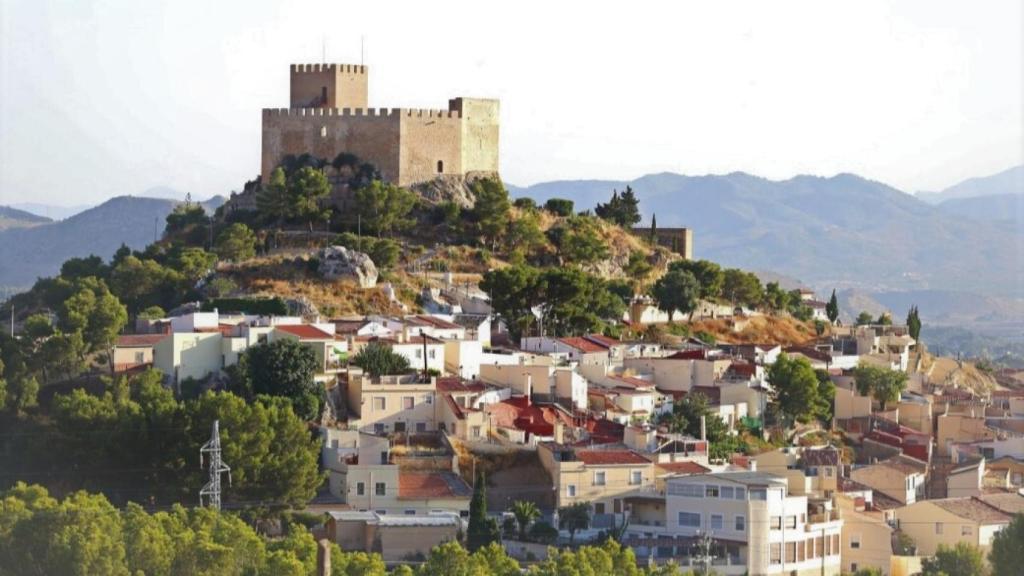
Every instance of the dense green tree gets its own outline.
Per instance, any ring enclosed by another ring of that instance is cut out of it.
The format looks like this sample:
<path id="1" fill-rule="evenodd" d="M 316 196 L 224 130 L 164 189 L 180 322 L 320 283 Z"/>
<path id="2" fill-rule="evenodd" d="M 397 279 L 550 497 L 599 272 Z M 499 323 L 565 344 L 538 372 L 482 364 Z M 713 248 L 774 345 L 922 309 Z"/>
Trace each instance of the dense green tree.
<path id="1" fill-rule="evenodd" d="M 1013 576 L 1019 573 L 1024 564 L 1024 514 L 1016 514 L 1008 526 L 996 534 L 992 542 L 989 557 L 993 576 Z"/>
<path id="2" fill-rule="evenodd" d="M 387 235 L 405 230 L 414 223 L 408 216 L 417 202 L 415 194 L 405 189 L 375 179 L 370 184 L 356 190 L 355 197 L 356 210 L 361 219 L 362 225 L 368 230 L 380 236 Z"/>
<path id="3" fill-rule="evenodd" d="M 152 320 L 160 319 L 168 317 L 165 311 L 162 307 L 153 305 L 143 310 L 137 314 L 137 318 L 141 319 Z"/>
<path id="4" fill-rule="evenodd" d="M 883 312 L 878 318 L 875 322 L 875 324 L 883 326 L 892 326 L 892 315 L 888 312 Z"/>
<path id="5" fill-rule="evenodd" d="M 576 268 L 552 268 L 543 270 L 535 289 L 541 298 L 539 304 L 546 332 L 558 336 L 577 335 L 590 332 L 601 331 L 605 324 L 605 320 L 621 318 L 624 310 L 624 304 L 620 298 L 609 290 L 607 283 L 601 279 Z"/>
<path id="6" fill-rule="evenodd" d="M 247 226 L 241 223 L 234 223 L 229 226 L 218 235 L 216 242 L 215 251 L 220 258 L 231 261 L 240 261 L 249 259 L 254 257 L 257 240 L 255 233 Z"/>
<path id="7" fill-rule="evenodd" d="M 290 201 L 288 193 L 288 186 L 287 177 L 283 168 L 279 167 L 273 171 L 267 184 L 260 186 L 256 194 L 257 210 L 268 220 L 280 222 L 287 218 L 290 213 Z"/>
<path id="8" fill-rule="evenodd" d="M 128 312 L 133 315 L 149 306 L 175 303 L 183 282 L 182 275 L 152 259 L 140 259 L 133 255 L 125 258 L 112 269 L 110 276 L 110 289 L 127 308 Z"/>
<path id="9" fill-rule="evenodd" d="M 599 217 L 603 219 L 616 224 L 624 228 L 631 228 L 641 220 L 638 206 L 639 202 L 631 187 L 627 186 L 625 191 L 620 195 L 617 190 L 613 190 L 613 197 L 606 203 L 599 203 L 595 208 L 595 214 Z"/>
<path id="10" fill-rule="evenodd" d="M 384 375 L 407 374 L 411 369 L 408 359 L 404 356 L 393 351 L 390 346 L 377 342 L 371 342 L 365 346 L 350 360 L 351 364 L 359 367 L 368 374 L 374 377 Z"/>
<path id="11" fill-rule="evenodd" d="M 965 542 L 961 542 L 952 548 L 940 543 L 933 558 L 927 558 L 922 561 L 922 576 L 985 576 L 988 572 L 982 555 L 978 548 Z M 1019 573 L 1019 566 L 1017 566 L 1014 573 Z"/>
<path id="12" fill-rule="evenodd" d="M 664 415 L 659 423 L 667 426 L 670 432 L 688 435 L 695 438 L 701 438 L 701 420 L 703 416 L 706 437 L 709 442 L 714 443 L 721 442 L 729 433 L 728 427 L 722 419 L 712 411 L 707 396 L 699 392 L 695 392 L 687 395 L 673 404 L 673 411 Z"/>
<path id="13" fill-rule="evenodd" d="M 641 251 L 632 251 L 626 264 L 623 268 L 624 275 L 631 280 L 635 291 L 639 291 L 639 287 L 642 286 L 647 278 L 653 270 L 653 266 L 648 259 L 646 254 Z"/>
<path id="14" fill-rule="evenodd" d="M 496 247 L 498 242 L 506 232 L 510 219 L 510 209 L 511 205 L 507 191 L 500 180 L 487 178 L 478 180 L 470 186 L 474 197 L 473 217 L 476 223 L 480 235 L 490 246 L 493 251 Z"/>
<path id="15" fill-rule="evenodd" d="M 515 517 L 520 540 L 525 540 L 528 529 L 531 523 L 538 519 L 541 515 L 540 511 L 534 502 L 525 500 L 515 500 L 512 504 L 509 510 Z"/>
<path id="16" fill-rule="evenodd" d="M 401 251 L 401 246 L 395 240 L 388 238 L 379 238 L 368 244 L 368 254 L 371 258 L 376 266 L 381 270 L 387 270 L 393 268 L 398 261 Z"/>
<path id="17" fill-rule="evenodd" d="M 838 320 L 840 312 L 836 292 L 834 288 L 831 295 L 831 296 L 826 306 L 826 313 L 830 323 L 835 324 Z"/>
<path id="18" fill-rule="evenodd" d="M 774 312 L 784 311 L 790 308 L 791 294 L 781 288 L 778 282 L 770 282 L 765 285 L 764 298 L 763 302 L 765 306 Z"/>
<path id="19" fill-rule="evenodd" d="M 598 221 L 592 216 L 574 216 L 567 219 L 562 223 L 548 230 L 547 237 L 555 247 L 561 260 L 566 263 L 589 264 L 608 258 L 609 250 L 604 238 Z"/>
<path id="20" fill-rule="evenodd" d="M 526 212 L 511 220 L 505 237 L 506 251 L 510 254 L 518 254 L 524 257 L 532 255 L 546 244 L 546 238 L 540 227 L 539 218 L 536 213 Z"/>
<path id="21" fill-rule="evenodd" d="M 787 423 L 797 422 L 806 423 L 817 414 L 819 402 L 818 394 L 819 382 L 814 370 L 805 358 L 791 358 L 782 353 L 768 371 L 768 380 L 772 387 L 772 402 L 774 407 Z"/>
<path id="22" fill-rule="evenodd" d="M 906 322 L 910 337 L 914 339 L 915 341 L 919 339 L 922 325 L 919 315 L 918 308 L 915 304 L 909 310 Z"/>
<path id="23" fill-rule="evenodd" d="M 701 288 L 697 280 L 691 272 L 677 269 L 671 269 L 656 281 L 652 288 L 651 293 L 657 303 L 659 309 L 667 313 L 671 322 L 676 311 L 691 315 L 696 307 L 699 297 Z"/>
<path id="24" fill-rule="evenodd" d="M 568 217 L 572 215 L 574 210 L 574 204 L 572 200 L 557 198 L 551 198 L 545 202 L 545 210 L 557 216 Z"/>
<path id="25" fill-rule="evenodd" d="M 559 509 L 559 529 L 568 530 L 570 534 L 570 546 L 574 541 L 575 533 L 580 530 L 587 530 L 590 526 L 592 505 L 588 502 L 577 502 L 567 506 L 563 507 Z"/>
<path id="26" fill-rule="evenodd" d="M 167 234 L 178 234 L 198 227 L 205 226 L 208 222 L 208 218 L 203 207 L 199 203 L 186 202 L 177 205 L 167 217 L 166 222 L 165 230 Z"/>
<path id="27" fill-rule="evenodd" d="M 88 277 L 105 278 L 109 273 L 109 268 L 99 256 L 93 255 L 86 257 L 77 257 L 66 260 L 62 265 L 60 271 L 59 276 L 69 281 Z"/>
<path id="28" fill-rule="evenodd" d="M 38 405 L 38 395 L 40 387 L 36 378 L 32 376 L 14 380 L 7 385 L 6 396 L 8 408 L 16 414 L 23 414 L 25 411 Z"/>
<path id="29" fill-rule="evenodd" d="M 673 262 L 669 265 L 669 270 L 677 270 L 690 272 L 696 279 L 700 287 L 700 298 L 713 300 L 721 296 L 724 280 L 724 274 L 719 264 L 706 260 L 681 260 Z"/>
<path id="30" fill-rule="evenodd" d="M 858 393 L 864 396 L 871 396 L 883 405 L 898 400 L 901 394 L 907 385 L 908 376 L 905 372 L 893 370 L 865 363 L 861 363 L 853 372 Z"/>
<path id="31" fill-rule="evenodd" d="M 755 274 L 736 269 L 725 269 L 723 273 L 722 296 L 730 302 L 747 307 L 755 307 L 763 301 L 763 289 L 760 281 Z"/>
<path id="32" fill-rule="evenodd" d="M 313 379 L 318 370 L 317 357 L 310 347 L 292 339 L 279 339 L 272 342 L 252 346 L 242 354 L 241 365 L 253 394 L 285 397 L 291 401 L 294 411 L 301 417 L 308 420 L 315 420 L 320 414 L 322 391 L 321 386 Z"/>
<path id="33" fill-rule="evenodd" d="M 486 482 L 482 468 L 477 470 L 469 511 L 469 520 L 466 537 L 468 550 L 474 552 L 491 544 L 500 542 L 500 533 L 497 521 L 487 516 Z"/>
<path id="34" fill-rule="evenodd" d="M 4 364 L 2 358 L 0 358 L 0 410 L 7 406 L 7 384 L 5 376 Z"/>
<path id="35" fill-rule="evenodd" d="M 826 426 L 830 425 L 834 412 L 835 386 L 827 370 L 820 370 L 815 370 L 815 375 L 818 382 L 815 407 L 816 418 Z"/>
<path id="36" fill-rule="evenodd" d="M 515 265 L 489 271 L 485 273 L 479 287 L 490 296 L 492 307 L 506 322 L 514 339 L 526 334 L 529 327 L 536 319 L 532 310 L 539 302 L 537 289 L 541 274 L 538 269 L 523 265 Z"/>
<path id="37" fill-rule="evenodd" d="M 324 221 L 330 213 L 321 205 L 330 193 L 330 185 L 324 173 L 320 170 L 310 167 L 304 167 L 289 175 L 287 184 L 289 205 L 289 215 L 294 218 L 308 223 L 309 231 L 313 230 L 314 223 Z"/>
<path id="38" fill-rule="evenodd" d="M 861 311 L 855 320 L 855 324 L 858 326 L 867 325 L 874 323 L 874 317 L 870 313 L 866 311 Z"/>
<path id="39" fill-rule="evenodd" d="M 180 274 L 186 285 L 186 289 L 190 288 L 214 268 L 217 258 L 215 254 L 198 247 L 185 247 L 173 254 L 170 260 L 169 266 Z"/>
<path id="40" fill-rule="evenodd" d="M 99 353 L 104 355 L 108 365 L 113 366 L 113 347 L 118 335 L 126 324 L 128 317 L 126 308 L 110 291 L 102 280 L 90 277 L 75 281 L 72 294 L 61 304 L 61 330 L 66 333 L 78 333 L 82 334 L 83 353 Z"/>

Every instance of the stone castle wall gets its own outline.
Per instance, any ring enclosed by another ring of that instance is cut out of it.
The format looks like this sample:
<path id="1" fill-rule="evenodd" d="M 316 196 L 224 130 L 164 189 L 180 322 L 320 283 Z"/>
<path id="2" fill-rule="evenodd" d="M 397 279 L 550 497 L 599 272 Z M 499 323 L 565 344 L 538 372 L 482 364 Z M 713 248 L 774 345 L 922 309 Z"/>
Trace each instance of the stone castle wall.
<path id="1" fill-rule="evenodd" d="M 330 161 L 343 152 L 351 153 L 376 166 L 385 180 L 406 186 L 445 175 L 464 175 L 470 172 L 498 172 L 498 102 L 493 100 L 460 99 L 451 100 L 449 110 L 420 109 L 314 108 L 264 109 L 263 115 L 261 174 L 264 182 L 285 156 L 307 153 Z"/>
<path id="2" fill-rule="evenodd" d="M 323 107 L 330 108 L 368 108 L 368 67 L 360 65 L 330 64 L 295 64 L 290 67 L 290 108 L 301 108 Z"/>

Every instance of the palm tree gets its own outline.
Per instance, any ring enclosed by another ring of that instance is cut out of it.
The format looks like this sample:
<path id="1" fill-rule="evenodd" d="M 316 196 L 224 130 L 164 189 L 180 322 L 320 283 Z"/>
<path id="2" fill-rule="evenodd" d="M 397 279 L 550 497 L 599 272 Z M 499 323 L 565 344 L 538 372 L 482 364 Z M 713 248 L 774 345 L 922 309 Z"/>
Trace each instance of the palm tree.
<path id="1" fill-rule="evenodd" d="M 519 532 L 520 540 L 525 540 L 528 526 L 535 520 L 542 515 L 534 502 L 521 500 L 514 501 L 509 511 L 515 516 Z"/>

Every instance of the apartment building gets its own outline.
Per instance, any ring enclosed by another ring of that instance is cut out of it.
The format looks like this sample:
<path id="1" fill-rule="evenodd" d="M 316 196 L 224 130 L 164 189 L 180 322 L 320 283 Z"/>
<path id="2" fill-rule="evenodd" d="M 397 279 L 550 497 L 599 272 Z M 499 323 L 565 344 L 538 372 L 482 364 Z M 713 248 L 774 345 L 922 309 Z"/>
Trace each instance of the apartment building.
<path id="1" fill-rule="evenodd" d="M 551 442 L 538 444 L 538 455 L 543 466 L 548 472 L 553 482 L 553 489 L 557 492 L 556 505 L 561 507 L 580 502 L 592 502 L 594 515 L 620 514 L 624 511 L 623 498 L 626 494 L 639 490 L 653 491 L 655 480 L 654 463 L 635 451 L 621 448 L 598 449 L 581 449 Z"/>
<path id="2" fill-rule="evenodd" d="M 347 405 L 350 415 L 349 425 L 361 431 L 382 434 L 393 432 L 404 432 L 421 433 L 438 430 L 439 415 L 436 400 L 436 378 L 423 379 L 420 375 L 400 375 L 372 377 L 355 368 L 349 368 L 346 390 Z"/>
<path id="3" fill-rule="evenodd" d="M 995 535 L 1009 524 L 1012 516 L 977 497 L 950 498 L 919 501 L 895 510 L 896 523 L 898 528 L 914 540 L 919 554 L 927 556 L 934 555 L 939 545 L 953 546 L 962 542 L 978 547 L 986 554 Z"/>

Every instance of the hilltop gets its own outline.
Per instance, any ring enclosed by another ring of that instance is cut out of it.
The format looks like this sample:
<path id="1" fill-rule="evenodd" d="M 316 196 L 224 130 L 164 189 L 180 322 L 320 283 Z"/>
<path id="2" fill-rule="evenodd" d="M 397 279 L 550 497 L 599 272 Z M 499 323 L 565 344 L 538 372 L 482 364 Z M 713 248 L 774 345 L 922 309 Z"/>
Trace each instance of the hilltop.
<path id="1" fill-rule="evenodd" d="M 27 228 L 52 222 L 51 219 L 33 214 L 29 212 L 8 206 L 0 206 L 0 231 L 15 228 Z"/>

